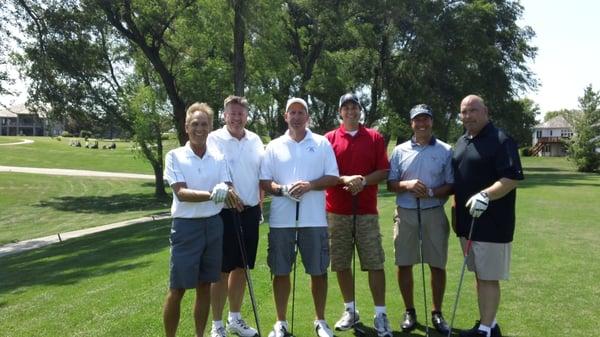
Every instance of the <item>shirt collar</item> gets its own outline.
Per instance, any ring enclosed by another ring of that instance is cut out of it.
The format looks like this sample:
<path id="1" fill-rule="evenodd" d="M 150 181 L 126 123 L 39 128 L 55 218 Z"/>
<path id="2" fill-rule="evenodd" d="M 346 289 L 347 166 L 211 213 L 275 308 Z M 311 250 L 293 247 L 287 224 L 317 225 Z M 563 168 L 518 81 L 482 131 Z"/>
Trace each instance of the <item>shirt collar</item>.
<path id="1" fill-rule="evenodd" d="M 364 134 L 366 132 L 365 127 L 361 124 L 360 123 L 357 130 L 359 131 L 354 135 L 356 136 L 360 134 Z M 348 134 L 349 131 L 346 130 L 344 124 L 342 123 L 339 128 L 338 130 L 344 135 Z"/>
<path id="2" fill-rule="evenodd" d="M 201 158 L 197 156 L 192 149 L 189 141 L 188 140 L 184 146 L 185 152 L 186 157 L 192 157 Z M 204 156 L 203 155 L 202 159 L 206 158 L 206 156 L 214 157 L 211 151 L 207 145 L 207 147 Z"/>
<path id="3" fill-rule="evenodd" d="M 309 128 L 305 128 L 306 132 L 305 137 L 298 143 L 301 143 L 307 141 L 314 141 L 314 137 L 313 134 Z M 297 142 L 289 136 L 289 130 L 290 129 L 286 130 L 285 134 L 284 134 L 288 141 Z"/>
<path id="4" fill-rule="evenodd" d="M 228 140 L 235 139 L 237 140 L 237 138 L 233 137 L 229 131 L 228 132 L 227 127 L 225 124 L 224 126 L 215 132 L 215 135 L 224 140 Z M 244 136 L 239 140 L 246 139 L 247 139 L 248 133 L 248 132 L 245 128 L 244 130 Z"/>
<path id="5" fill-rule="evenodd" d="M 484 137 L 491 132 L 492 132 L 495 127 L 491 121 L 489 121 L 480 131 L 478 134 L 473 137 L 470 137 L 466 131 L 463 137 L 468 140 L 477 138 Z"/>
<path id="6" fill-rule="evenodd" d="M 428 144 L 427 145 L 431 146 L 435 145 L 436 141 L 436 140 L 435 136 L 432 135 Z M 411 138 L 411 146 L 415 147 L 416 146 L 421 146 L 420 144 L 416 143 L 414 134 Z"/>

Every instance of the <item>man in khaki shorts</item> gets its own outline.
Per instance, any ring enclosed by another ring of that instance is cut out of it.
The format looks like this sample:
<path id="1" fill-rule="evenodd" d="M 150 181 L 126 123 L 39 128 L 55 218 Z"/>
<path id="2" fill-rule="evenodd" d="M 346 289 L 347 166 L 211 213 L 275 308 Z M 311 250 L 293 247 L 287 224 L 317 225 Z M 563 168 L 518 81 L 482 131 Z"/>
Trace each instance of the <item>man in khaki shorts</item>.
<path id="1" fill-rule="evenodd" d="M 460 337 L 501 337 L 500 328 L 495 319 L 500 300 L 500 280 L 505 280 L 509 278 L 510 256 L 515 224 L 516 181 L 524 179 L 516 144 L 513 139 L 501 130 L 497 129 L 489 119 L 488 111 L 483 99 L 475 95 L 468 95 L 461 103 L 460 117 L 466 130 L 465 134 L 458 139 L 452 161 L 455 178 L 456 232 L 465 250 L 471 224 L 473 228 L 471 236 L 472 244 L 467 261 L 468 270 L 475 272 L 477 283 L 477 292 L 480 316 L 473 328 L 460 333 Z"/>
<path id="2" fill-rule="evenodd" d="M 356 96 L 349 93 L 340 97 L 339 110 L 342 122 L 339 128 L 329 132 L 325 136 L 333 146 L 340 174 L 340 184 L 326 189 L 326 208 L 328 219 L 330 237 L 331 271 L 335 271 L 345 304 L 344 313 L 335 325 L 336 330 L 349 330 L 360 319 L 355 306 L 354 287 L 351 263 L 354 246 L 353 235 L 354 231 L 362 271 L 368 271 L 369 284 L 375 307 L 374 325 L 379 337 L 391 337 L 392 333 L 388 322 L 385 304 L 385 291 L 384 256 L 378 219 L 377 202 L 378 183 L 387 177 L 389 166 L 384 139 L 377 131 L 365 127 L 359 123 L 362 108 Z M 356 228 L 354 228 L 353 215 L 356 215 Z"/>
<path id="3" fill-rule="evenodd" d="M 452 153 L 449 145 L 432 136 L 433 114 L 427 105 L 421 104 L 412 108 L 410 112 L 411 126 L 414 133 L 413 138 L 395 147 L 390 160 L 390 173 L 388 179 L 388 190 L 397 193 L 396 202 L 397 206 L 394 233 L 394 241 L 396 264 L 398 268 L 398 282 L 406 310 L 400 327 L 405 331 L 411 331 L 416 327 L 417 317 L 414 304 L 412 266 L 420 262 L 419 249 L 419 230 L 418 213 L 421 213 L 423 261 L 430 265 L 433 308 L 431 313 L 433 326 L 444 335 L 448 333 L 449 328 L 442 314 L 442 305 L 445 288 L 449 225 L 443 206 L 452 190 L 452 185 L 454 180 L 451 164 Z"/>

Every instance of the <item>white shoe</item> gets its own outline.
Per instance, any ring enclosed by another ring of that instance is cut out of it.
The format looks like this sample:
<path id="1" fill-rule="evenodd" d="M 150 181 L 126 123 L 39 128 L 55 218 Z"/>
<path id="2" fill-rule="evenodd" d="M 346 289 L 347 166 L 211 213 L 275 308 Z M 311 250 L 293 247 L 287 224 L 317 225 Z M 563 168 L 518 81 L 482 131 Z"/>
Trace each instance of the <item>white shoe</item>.
<path id="1" fill-rule="evenodd" d="M 258 334 L 257 330 L 251 327 L 241 318 L 232 320 L 232 321 L 228 320 L 227 327 L 227 331 L 230 333 L 235 334 L 241 337 L 250 337 L 257 336 Z"/>
<path id="2" fill-rule="evenodd" d="M 350 329 L 354 326 L 354 324 L 358 323 L 360 319 L 358 310 L 350 310 L 346 309 L 339 320 L 335 323 L 335 329 L 339 331 L 344 331 Z"/>
<path id="3" fill-rule="evenodd" d="M 225 328 L 222 326 L 218 328 L 217 328 L 213 325 L 211 329 L 210 336 L 213 337 L 225 337 L 227 336 Z"/>
<path id="4" fill-rule="evenodd" d="M 385 313 L 381 313 L 381 314 L 375 316 L 374 319 L 374 327 L 377 332 L 378 336 L 379 337 L 392 337 L 393 335 L 389 325 L 389 321 L 386 314 Z"/>
<path id="5" fill-rule="evenodd" d="M 288 332 L 288 326 L 287 322 L 283 322 L 277 321 L 273 327 L 273 330 L 269 333 L 268 337 L 287 337 L 289 333 Z"/>
<path id="6" fill-rule="evenodd" d="M 329 327 L 326 322 L 317 320 L 315 320 L 314 323 L 315 331 L 318 337 L 332 337 L 334 336 L 332 331 Z"/>

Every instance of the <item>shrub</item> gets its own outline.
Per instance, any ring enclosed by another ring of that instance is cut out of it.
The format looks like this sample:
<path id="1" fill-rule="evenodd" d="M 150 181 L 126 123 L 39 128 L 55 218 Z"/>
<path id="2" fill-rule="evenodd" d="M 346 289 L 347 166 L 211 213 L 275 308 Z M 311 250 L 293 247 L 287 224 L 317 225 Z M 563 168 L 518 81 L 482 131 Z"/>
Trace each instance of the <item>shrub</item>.
<path id="1" fill-rule="evenodd" d="M 523 147 L 520 149 L 520 153 L 521 157 L 527 157 L 531 156 L 530 147 Z"/>
<path id="2" fill-rule="evenodd" d="M 92 137 L 92 132 L 87 130 L 81 130 L 80 133 L 80 138 L 82 138 L 86 139 Z"/>
<path id="3" fill-rule="evenodd" d="M 73 137 L 73 135 L 69 132 L 65 130 L 65 132 L 64 130 L 61 134 L 61 137 Z"/>

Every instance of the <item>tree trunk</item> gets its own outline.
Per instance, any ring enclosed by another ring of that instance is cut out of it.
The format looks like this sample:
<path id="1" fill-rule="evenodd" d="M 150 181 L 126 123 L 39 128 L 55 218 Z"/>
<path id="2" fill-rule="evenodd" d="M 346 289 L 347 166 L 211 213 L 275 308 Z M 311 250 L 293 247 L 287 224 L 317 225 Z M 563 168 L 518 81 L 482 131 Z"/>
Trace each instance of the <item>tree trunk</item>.
<path id="1" fill-rule="evenodd" d="M 244 96 L 245 86 L 245 60 L 244 49 L 246 30 L 246 18 L 247 0 L 232 0 L 232 4 L 234 11 L 234 29 L 233 34 L 234 44 L 233 48 L 234 84 L 234 94 L 240 96 Z"/>

